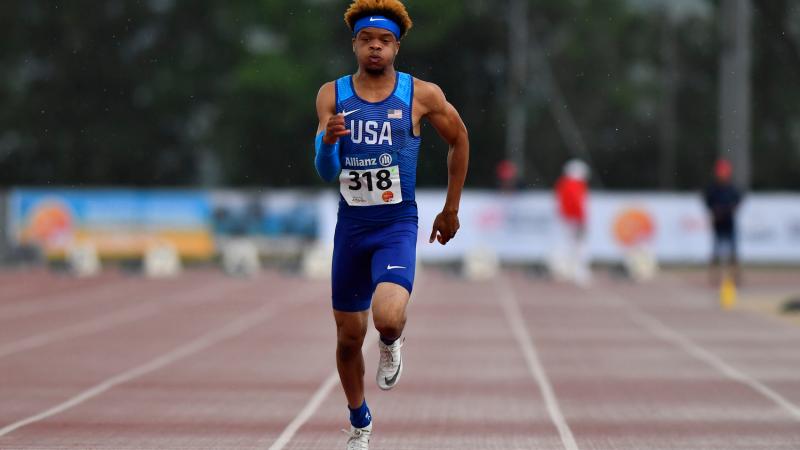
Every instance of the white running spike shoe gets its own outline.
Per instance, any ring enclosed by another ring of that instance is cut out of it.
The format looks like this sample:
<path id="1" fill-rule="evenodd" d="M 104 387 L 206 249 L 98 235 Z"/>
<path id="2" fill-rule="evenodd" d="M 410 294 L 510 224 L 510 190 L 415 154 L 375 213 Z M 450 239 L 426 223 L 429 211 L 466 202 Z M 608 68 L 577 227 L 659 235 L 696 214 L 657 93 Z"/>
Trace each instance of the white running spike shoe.
<path id="1" fill-rule="evenodd" d="M 380 389 L 385 390 L 389 390 L 395 387 L 400 378 L 403 368 L 401 353 L 401 349 L 405 338 L 400 338 L 391 345 L 387 345 L 379 340 L 380 359 L 376 376 L 376 380 Z"/>
<path id="2" fill-rule="evenodd" d="M 350 431 L 342 430 L 342 431 L 348 434 L 348 438 L 346 450 L 369 450 L 369 443 L 372 431 L 372 422 L 367 427 L 361 428 L 351 427 Z"/>

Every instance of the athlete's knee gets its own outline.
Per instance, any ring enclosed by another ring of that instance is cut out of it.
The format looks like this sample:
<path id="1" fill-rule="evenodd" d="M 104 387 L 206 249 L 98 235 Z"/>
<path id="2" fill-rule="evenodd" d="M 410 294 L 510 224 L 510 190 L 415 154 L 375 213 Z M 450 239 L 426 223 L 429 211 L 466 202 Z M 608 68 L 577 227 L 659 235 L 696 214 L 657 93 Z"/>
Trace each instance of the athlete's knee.
<path id="1" fill-rule="evenodd" d="M 397 338 L 402 334 L 406 321 L 406 309 L 409 295 L 404 289 L 398 286 L 388 285 L 379 290 L 376 294 L 373 304 L 373 320 L 375 328 L 383 337 L 390 338 Z"/>
<path id="2" fill-rule="evenodd" d="M 359 348 L 363 345 L 364 337 L 363 335 L 353 334 L 343 333 L 345 334 L 339 333 L 337 341 L 338 346 L 348 348 L 352 348 L 354 347 Z"/>
<path id="3" fill-rule="evenodd" d="M 404 323 L 380 324 L 376 324 L 376 329 L 379 333 L 381 337 L 385 338 L 394 339 L 398 338 L 402 335 L 404 327 Z"/>
<path id="4" fill-rule="evenodd" d="M 387 314 L 382 316 L 374 315 L 374 326 L 381 336 L 387 338 L 396 338 L 401 336 L 406 322 L 405 314 Z"/>
<path id="5" fill-rule="evenodd" d="M 349 341 L 345 342 L 339 341 L 337 344 L 336 352 L 337 360 L 344 361 L 350 361 L 357 357 L 361 355 L 363 340 L 360 343 L 355 341 Z"/>
<path id="6" fill-rule="evenodd" d="M 366 332 L 366 327 L 345 327 L 339 326 L 337 332 L 337 349 L 341 352 L 348 354 L 360 350 L 363 344 Z"/>

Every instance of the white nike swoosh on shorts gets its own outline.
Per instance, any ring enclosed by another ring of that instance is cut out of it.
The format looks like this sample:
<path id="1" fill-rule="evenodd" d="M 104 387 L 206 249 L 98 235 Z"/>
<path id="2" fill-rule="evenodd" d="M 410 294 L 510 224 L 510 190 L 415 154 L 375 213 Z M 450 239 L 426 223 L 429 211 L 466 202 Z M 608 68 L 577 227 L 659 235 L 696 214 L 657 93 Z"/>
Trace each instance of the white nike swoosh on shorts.
<path id="1" fill-rule="evenodd" d="M 407 269 L 406 268 L 405 266 L 396 266 L 388 265 L 387 268 L 387 270 L 403 269 Z"/>

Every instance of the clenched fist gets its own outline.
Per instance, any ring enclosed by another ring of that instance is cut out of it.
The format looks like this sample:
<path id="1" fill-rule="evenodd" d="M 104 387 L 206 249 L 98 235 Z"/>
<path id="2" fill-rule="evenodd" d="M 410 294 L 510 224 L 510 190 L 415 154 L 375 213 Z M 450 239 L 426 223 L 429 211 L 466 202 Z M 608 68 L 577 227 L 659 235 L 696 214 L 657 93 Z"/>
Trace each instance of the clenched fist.
<path id="1" fill-rule="evenodd" d="M 328 145 L 335 145 L 339 138 L 349 135 L 351 131 L 346 128 L 344 115 L 340 113 L 331 117 L 327 123 L 325 135 L 323 137 L 323 142 Z"/>

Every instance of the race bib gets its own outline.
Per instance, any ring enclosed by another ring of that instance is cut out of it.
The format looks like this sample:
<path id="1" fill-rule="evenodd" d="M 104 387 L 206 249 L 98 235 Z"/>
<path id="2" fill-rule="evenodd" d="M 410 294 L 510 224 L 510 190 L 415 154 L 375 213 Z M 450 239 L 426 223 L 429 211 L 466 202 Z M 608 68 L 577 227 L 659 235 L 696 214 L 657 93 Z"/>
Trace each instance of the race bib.
<path id="1" fill-rule="evenodd" d="M 402 196 L 399 166 L 394 166 L 363 170 L 346 168 L 340 173 L 340 192 L 349 206 L 370 206 L 396 204 L 402 202 Z"/>

